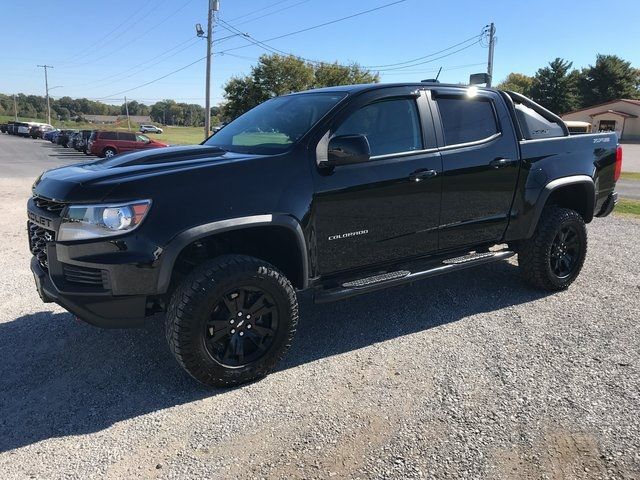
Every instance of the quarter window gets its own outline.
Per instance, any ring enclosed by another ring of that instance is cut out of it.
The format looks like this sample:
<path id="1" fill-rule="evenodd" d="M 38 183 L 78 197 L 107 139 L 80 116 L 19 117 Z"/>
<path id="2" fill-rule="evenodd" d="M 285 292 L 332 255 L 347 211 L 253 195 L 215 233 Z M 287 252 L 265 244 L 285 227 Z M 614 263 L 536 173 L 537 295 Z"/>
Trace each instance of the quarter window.
<path id="1" fill-rule="evenodd" d="M 372 156 L 376 156 L 420 150 L 423 148 L 422 137 L 417 107 L 414 99 L 394 99 L 377 102 L 363 107 L 355 112 L 343 122 L 341 126 L 334 132 L 334 136 L 351 135 L 356 135 L 360 134 L 366 136 L 369 142 Z"/>
<path id="2" fill-rule="evenodd" d="M 460 97 L 448 98 L 437 98 L 438 106 L 443 127 L 446 146 L 473 142 L 486 139 L 499 132 L 492 104 L 488 99 L 471 99 Z"/>

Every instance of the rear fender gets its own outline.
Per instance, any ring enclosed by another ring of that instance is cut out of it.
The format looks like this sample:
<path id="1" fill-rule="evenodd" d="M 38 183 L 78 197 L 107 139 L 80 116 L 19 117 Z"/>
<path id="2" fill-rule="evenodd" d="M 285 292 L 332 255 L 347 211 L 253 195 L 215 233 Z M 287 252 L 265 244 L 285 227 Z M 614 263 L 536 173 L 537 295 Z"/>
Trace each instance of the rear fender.
<path id="1" fill-rule="evenodd" d="M 586 175 L 575 175 L 554 180 L 548 183 L 541 191 L 535 204 L 535 209 L 532 221 L 526 238 L 530 238 L 534 233 L 543 211 L 553 193 L 557 192 L 566 187 L 576 185 L 582 186 L 586 194 L 585 199 L 577 199 L 580 203 L 584 202 L 584 208 L 583 215 L 585 222 L 589 223 L 593 218 L 596 198 L 595 191 L 595 185 L 593 179 Z"/>

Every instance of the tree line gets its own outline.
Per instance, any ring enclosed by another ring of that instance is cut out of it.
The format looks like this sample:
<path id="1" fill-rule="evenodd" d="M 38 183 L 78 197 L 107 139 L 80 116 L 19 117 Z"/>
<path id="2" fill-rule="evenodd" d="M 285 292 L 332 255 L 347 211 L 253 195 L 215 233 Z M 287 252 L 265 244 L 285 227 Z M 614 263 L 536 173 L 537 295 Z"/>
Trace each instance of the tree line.
<path id="1" fill-rule="evenodd" d="M 134 100 L 118 105 L 113 105 L 91 100 L 84 98 L 76 99 L 66 96 L 58 99 L 50 99 L 52 121 L 59 120 L 69 121 L 75 119 L 82 121 L 84 115 L 106 115 L 110 116 L 125 115 L 128 107 L 129 116 L 150 116 L 153 121 L 167 125 L 192 126 L 204 126 L 204 108 L 197 104 L 179 103 L 170 99 L 159 101 L 150 106 Z M 16 94 L 14 107 L 14 95 L 0 94 L 0 115 L 13 117 L 16 109 L 18 117 L 33 119 L 47 119 L 46 97 L 35 95 Z M 215 117 L 219 112 L 219 107 L 212 107 L 212 113 Z"/>
<path id="2" fill-rule="evenodd" d="M 522 93 L 554 112 L 559 114 L 619 98 L 640 99 L 640 70 L 616 55 L 597 55 L 596 63 L 580 70 L 572 68 L 572 62 L 561 58 L 557 58 L 538 70 L 534 76 L 511 72 L 498 88 Z M 212 124 L 231 120 L 271 97 L 314 88 L 363 83 L 376 83 L 380 81 L 379 75 L 356 64 L 343 65 L 336 63 L 316 63 L 288 55 L 271 54 L 261 56 L 249 74 L 231 78 L 224 86 L 224 100 L 221 105 L 211 108 Z M 201 105 L 176 102 L 170 98 L 148 105 L 133 100 L 128 103 L 129 115 L 149 115 L 153 121 L 164 125 L 203 126 L 205 112 Z M 84 98 L 76 99 L 66 96 L 51 100 L 52 119 L 70 120 L 76 118 L 82 119 L 83 115 L 125 115 L 126 104 L 112 105 Z M 19 94 L 15 97 L 19 117 L 46 119 L 46 100 L 43 96 Z M 14 96 L 0 94 L 0 115 L 14 116 Z"/>
<path id="3" fill-rule="evenodd" d="M 573 62 L 557 57 L 546 66 L 539 69 L 534 76 L 529 76 L 519 73 L 510 73 L 504 81 L 497 86 L 498 89 L 515 91 L 529 97 L 546 108 L 558 114 L 562 114 L 581 108 L 585 108 L 619 98 L 634 99 L 640 99 L 640 69 L 634 68 L 631 63 L 615 55 L 597 55 L 595 64 L 579 70 L 573 68 Z"/>

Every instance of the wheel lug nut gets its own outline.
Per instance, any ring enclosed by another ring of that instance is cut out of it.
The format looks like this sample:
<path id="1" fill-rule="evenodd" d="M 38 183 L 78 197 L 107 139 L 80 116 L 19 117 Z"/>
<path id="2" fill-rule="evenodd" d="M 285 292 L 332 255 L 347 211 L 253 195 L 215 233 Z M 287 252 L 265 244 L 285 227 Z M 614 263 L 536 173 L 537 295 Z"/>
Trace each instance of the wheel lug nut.
<path id="1" fill-rule="evenodd" d="M 235 320 L 233 319 L 231 319 L 230 322 L 232 324 L 234 324 Z"/>
<path id="2" fill-rule="evenodd" d="M 231 334 L 235 334 L 236 330 L 234 329 L 232 329 L 231 332 Z"/>
<path id="3" fill-rule="evenodd" d="M 252 328 L 251 324 L 248 324 L 247 327 L 247 329 L 251 329 Z"/>
<path id="4" fill-rule="evenodd" d="M 236 314 L 240 317 L 244 314 L 242 312 L 238 312 L 238 314 Z"/>
<path id="5" fill-rule="evenodd" d="M 251 315 L 247 315 L 246 318 L 249 319 L 251 318 Z"/>
<path id="6" fill-rule="evenodd" d="M 242 336 L 244 335 L 244 332 L 240 332 L 239 335 Z"/>

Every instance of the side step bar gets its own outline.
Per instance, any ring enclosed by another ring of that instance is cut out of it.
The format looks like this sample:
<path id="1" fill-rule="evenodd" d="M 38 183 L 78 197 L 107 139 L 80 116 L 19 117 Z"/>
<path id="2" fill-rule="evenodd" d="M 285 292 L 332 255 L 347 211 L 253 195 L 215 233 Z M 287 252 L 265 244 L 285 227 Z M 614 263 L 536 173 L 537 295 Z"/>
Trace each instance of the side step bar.
<path id="1" fill-rule="evenodd" d="M 405 270 L 390 272 L 345 283 L 340 287 L 316 292 L 314 298 L 315 304 L 327 303 L 348 298 L 367 293 L 432 277 L 476 266 L 507 259 L 516 254 L 512 251 L 504 250 L 505 251 L 483 253 L 446 260 L 436 267 L 412 273 Z"/>

